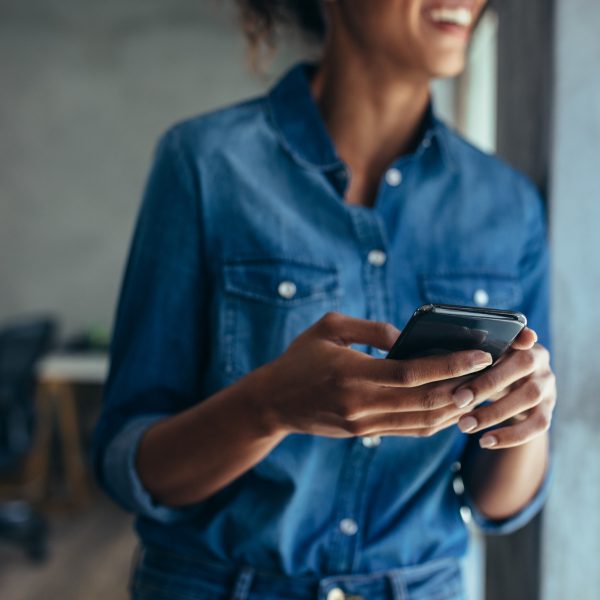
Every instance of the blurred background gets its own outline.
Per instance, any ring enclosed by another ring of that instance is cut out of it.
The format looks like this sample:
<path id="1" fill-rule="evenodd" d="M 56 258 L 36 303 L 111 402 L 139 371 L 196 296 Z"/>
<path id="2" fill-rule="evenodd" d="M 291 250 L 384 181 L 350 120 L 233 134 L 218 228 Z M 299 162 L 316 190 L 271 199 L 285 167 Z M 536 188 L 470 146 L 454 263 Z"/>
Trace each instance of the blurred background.
<path id="1" fill-rule="evenodd" d="M 130 518 L 96 491 L 89 472 L 89 439 L 100 405 L 113 312 L 139 200 L 156 139 L 173 121 L 264 92 L 291 63 L 315 53 L 292 35 L 286 35 L 275 58 L 262 75 L 251 69 L 233 0 L 0 0 L 0 414 L 5 415 L 0 427 L 0 597 L 11 600 L 124 598 L 135 541 Z M 600 221 L 600 36 L 600 4 L 595 0 L 497 0 L 484 19 L 473 42 L 467 71 L 457 79 L 435 82 L 434 93 L 437 112 L 481 148 L 496 153 L 529 174 L 547 199 L 553 257 L 554 365 L 559 378 L 559 402 L 554 429 L 555 476 L 553 493 L 541 517 L 512 537 L 484 539 L 473 531 L 473 550 L 465 565 L 471 600 L 600 599 L 600 571 L 596 565 L 600 550 L 600 407 L 597 347 L 600 328 L 596 303 L 600 290 L 600 265 L 596 234 Z"/>

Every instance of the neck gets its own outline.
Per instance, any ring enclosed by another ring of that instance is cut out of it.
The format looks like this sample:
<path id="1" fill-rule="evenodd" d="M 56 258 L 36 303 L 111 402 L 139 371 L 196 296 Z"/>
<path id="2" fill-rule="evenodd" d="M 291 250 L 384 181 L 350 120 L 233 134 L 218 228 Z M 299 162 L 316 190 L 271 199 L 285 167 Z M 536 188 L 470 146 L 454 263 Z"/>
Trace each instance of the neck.
<path id="1" fill-rule="evenodd" d="M 414 146 L 429 100 L 429 79 L 407 71 L 403 73 L 398 67 L 366 56 L 345 44 L 329 40 L 322 59 L 311 82 L 312 91 L 338 155 L 349 166 L 353 176 L 367 183 L 377 181 L 385 169 L 398 155 L 411 151 Z"/>

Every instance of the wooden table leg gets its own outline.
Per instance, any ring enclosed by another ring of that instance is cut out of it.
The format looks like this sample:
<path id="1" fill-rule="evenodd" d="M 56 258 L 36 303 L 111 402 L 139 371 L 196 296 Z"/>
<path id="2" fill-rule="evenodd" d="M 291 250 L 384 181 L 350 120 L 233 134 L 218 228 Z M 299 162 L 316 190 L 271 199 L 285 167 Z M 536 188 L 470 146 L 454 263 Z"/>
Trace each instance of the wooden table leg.
<path id="1" fill-rule="evenodd" d="M 36 392 L 36 424 L 35 441 L 26 466 L 25 486 L 29 500 L 38 504 L 47 497 L 51 461 L 52 437 L 55 421 L 57 426 L 58 440 L 61 447 L 67 492 L 73 505 L 80 507 L 88 503 L 90 496 L 85 466 L 83 459 L 75 396 L 72 387 L 69 383 L 60 381 L 44 381 L 39 383 Z"/>
<path id="2" fill-rule="evenodd" d="M 55 407 L 54 409 L 54 397 L 46 382 L 41 382 L 36 386 L 35 399 L 35 406 L 36 412 L 34 437 L 33 444 L 26 463 L 24 484 L 25 492 L 29 500 L 34 503 L 39 503 L 46 497 L 48 486 L 52 435 Z"/>
<path id="3" fill-rule="evenodd" d="M 55 384 L 54 388 L 58 422 L 66 479 L 73 502 L 77 506 L 82 506 L 88 503 L 90 497 L 85 466 L 82 452 L 80 431 L 78 422 L 75 395 L 71 385 L 62 382 Z"/>

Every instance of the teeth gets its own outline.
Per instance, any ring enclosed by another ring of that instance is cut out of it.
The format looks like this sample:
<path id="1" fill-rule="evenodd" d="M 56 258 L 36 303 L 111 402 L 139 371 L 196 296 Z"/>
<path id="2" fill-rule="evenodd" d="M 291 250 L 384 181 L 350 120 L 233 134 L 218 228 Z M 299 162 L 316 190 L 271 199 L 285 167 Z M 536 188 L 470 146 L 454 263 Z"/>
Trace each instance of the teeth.
<path id="1" fill-rule="evenodd" d="M 457 25 L 466 27 L 471 25 L 473 19 L 471 10 L 465 8 L 440 8 L 436 9 L 433 9 L 428 12 L 433 21 L 438 22 L 452 23 Z"/>

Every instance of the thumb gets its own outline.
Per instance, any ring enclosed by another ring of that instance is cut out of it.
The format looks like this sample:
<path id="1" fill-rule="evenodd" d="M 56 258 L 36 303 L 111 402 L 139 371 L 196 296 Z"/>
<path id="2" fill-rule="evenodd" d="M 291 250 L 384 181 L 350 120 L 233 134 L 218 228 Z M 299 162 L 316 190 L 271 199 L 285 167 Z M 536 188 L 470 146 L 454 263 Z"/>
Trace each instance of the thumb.
<path id="1" fill-rule="evenodd" d="M 527 350 L 532 348 L 536 343 L 538 338 L 536 332 L 527 327 L 522 330 L 513 343 L 511 347 L 515 350 Z"/>
<path id="2" fill-rule="evenodd" d="M 348 346 L 352 344 L 364 344 L 376 347 L 382 350 L 389 350 L 393 345 L 400 334 L 400 330 L 389 323 L 381 321 L 374 321 L 352 317 L 336 312 L 325 315 L 321 320 L 322 325 L 325 330 L 325 337 L 341 345 Z"/>

